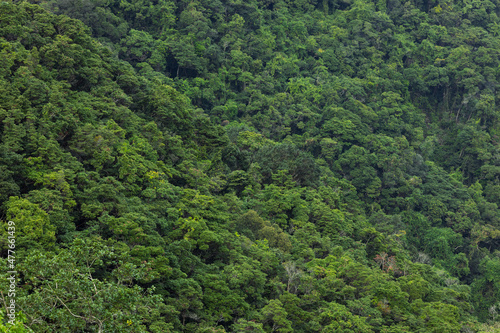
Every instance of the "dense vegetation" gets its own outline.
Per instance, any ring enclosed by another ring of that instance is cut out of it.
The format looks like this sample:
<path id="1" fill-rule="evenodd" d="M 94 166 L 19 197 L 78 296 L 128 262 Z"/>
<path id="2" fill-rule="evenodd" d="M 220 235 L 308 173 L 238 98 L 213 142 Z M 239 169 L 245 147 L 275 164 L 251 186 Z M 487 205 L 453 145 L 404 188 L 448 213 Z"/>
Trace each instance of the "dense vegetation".
<path id="1" fill-rule="evenodd" d="M 500 111 L 500 1 L 452 0 L 447 1 L 291 0 L 61 0 L 3 1 L 0 5 L 0 240 L 3 301 L 7 287 L 8 220 L 16 222 L 16 251 L 18 323 L 14 328 L 0 323 L 1 332 L 493 332 L 500 330 Z"/>

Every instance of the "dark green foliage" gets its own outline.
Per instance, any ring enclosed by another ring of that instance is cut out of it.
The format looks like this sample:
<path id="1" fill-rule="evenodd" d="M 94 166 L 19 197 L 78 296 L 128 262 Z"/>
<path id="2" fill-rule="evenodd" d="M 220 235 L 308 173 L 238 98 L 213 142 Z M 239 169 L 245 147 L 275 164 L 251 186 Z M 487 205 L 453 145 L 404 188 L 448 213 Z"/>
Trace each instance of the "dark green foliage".
<path id="1" fill-rule="evenodd" d="M 300 186 L 311 186 L 318 182 L 319 174 L 319 169 L 312 157 L 298 149 L 295 145 L 286 144 L 278 144 L 274 146 L 263 146 L 256 152 L 253 161 L 259 165 L 263 176 L 263 181 L 267 183 L 271 182 L 273 173 L 281 170 L 285 170 L 292 176 L 292 180 Z"/>
<path id="2" fill-rule="evenodd" d="M 0 3 L 0 250 L 4 269 L 8 265 L 9 219 L 16 224 L 16 258 L 19 322 L 8 331 L 75 332 L 485 332 L 498 328 L 500 217 L 500 182 L 498 92 L 500 88 L 498 6 L 497 2 L 293 1 L 140 1 L 56 0 L 24 2 L 11 0 Z M 6 331 L 5 313 L 1 311 L 0 331 Z"/>

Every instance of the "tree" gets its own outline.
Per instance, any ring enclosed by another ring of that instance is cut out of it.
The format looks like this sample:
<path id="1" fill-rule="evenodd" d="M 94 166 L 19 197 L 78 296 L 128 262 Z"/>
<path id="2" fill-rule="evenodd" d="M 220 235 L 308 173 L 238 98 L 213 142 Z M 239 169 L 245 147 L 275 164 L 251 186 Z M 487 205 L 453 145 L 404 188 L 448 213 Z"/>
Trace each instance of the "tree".
<path id="1" fill-rule="evenodd" d="M 264 323 L 268 328 L 270 332 L 280 332 L 284 333 L 293 331 L 292 329 L 291 322 L 287 318 L 287 312 L 283 309 L 283 305 L 280 300 L 270 300 L 269 302 L 261 311 Z"/>
<path id="2" fill-rule="evenodd" d="M 21 284 L 18 301 L 21 309 L 26 313 L 27 321 L 26 325 L 38 332 L 50 332 L 55 328 L 62 332 L 74 332 L 80 330 L 88 330 L 93 332 L 143 330 L 158 332 L 172 329 L 172 325 L 163 322 L 162 315 L 171 310 L 167 307 L 160 296 L 153 294 L 153 289 L 145 290 L 134 284 L 134 281 L 146 279 L 149 273 L 146 265 L 138 266 L 128 262 L 127 253 L 122 251 L 120 243 L 103 241 L 99 239 L 77 239 L 66 249 L 62 249 L 57 253 L 32 250 L 27 258 L 18 268 L 24 272 L 24 284 Z"/>
<path id="3" fill-rule="evenodd" d="M 16 248 L 34 248 L 39 247 L 49 249 L 55 244 L 55 228 L 50 222 L 48 214 L 37 205 L 32 203 L 26 199 L 15 197 L 10 197 L 6 205 L 7 207 L 6 221 L 3 221 L 3 247 L 5 250 L 7 243 L 7 239 L 6 235 L 11 231 L 14 236 Z M 14 229 L 12 230 L 10 221 L 12 221 Z"/>

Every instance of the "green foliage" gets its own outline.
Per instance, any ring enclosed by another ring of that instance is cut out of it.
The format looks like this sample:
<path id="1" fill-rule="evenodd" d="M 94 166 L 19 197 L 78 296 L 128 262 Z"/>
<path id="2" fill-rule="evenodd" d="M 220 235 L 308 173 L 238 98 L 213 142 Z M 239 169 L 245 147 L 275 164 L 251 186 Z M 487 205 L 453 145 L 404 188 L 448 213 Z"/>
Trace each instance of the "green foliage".
<path id="1" fill-rule="evenodd" d="M 2 320 L 0 331 L 77 332 L 490 332 L 498 326 L 500 205 L 499 117 L 497 113 L 500 65 L 497 2 L 485 2 L 305 1 L 148 1 L 49 0 L 45 1 L 4 1 L 0 6 L 0 200 L 2 265 L 6 268 L 13 232 L 8 221 L 15 222 L 19 322 L 10 327 Z"/>
<path id="2" fill-rule="evenodd" d="M 288 235 L 277 225 L 273 225 L 259 217 L 255 211 L 250 210 L 239 218 L 236 225 L 237 232 L 245 235 L 254 240 L 259 239 L 264 239 L 268 241 L 269 246 L 278 248 L 287 253 L 291 248 L 291 243 Z"/>
<path id="3" fill-rule="evenodd" d="M 0 328 L 0 332 L 5 333 L 29 333 L 34 332 L 29 328 L 27 328 L 24 324 L 26 321 L 26 316 L 21 312 L 16 313 L 16 320 L 14 324 L 8 323 L 4 325 L 4 319 L 8 319 L 4 312 L 2 310 L 1 315 Z"/>
<path id="4" fill-rule="evenodd" d="M 291 326 L 291 322 L 286 319 L 287 313 L 283 308 L 283 304 L 278 300 L 270 300 L 266 306 L 262 308 L 262 315 L 264 323 L 270 328 L 271 332 L 282 332 L 284 333 L 293 331 Z"/>
<path id="5" fill-rule="evenodd" d="M 69 332 L 86 329 L 93 331 L 101 331 L 111 329 L 118 331 L 137 330 L 143 330 L 154 325 L 157 332 L 159 328 L 168 329 L 169 325 L 162 321 L 161 314 L 167 311 L 166 305 L 150 307 L 156 303 L 162 304 L 159 295 L 153 295 L 151 290 L 145 292 L 138 286 L 130 286 L 131 282 L 149 279 L 148 265 L 136 265 L 128 261 L 127 254 L 121 251 L 120 244 L 107 244 L 98 239 L 76 240 L 67 249 L 61 249 L 58 253 L 33 251 L 21 266 L 27 282 L 21 289 L 18 301 L 29 319 L 34 318 L 43 318 L 30 325 L 38 332 L 52 331 L 56 326 L 58 331 Z M 106 267 L 112 267 L 112 271 L 106 272 Z M 36 293 L 29 292 L 36 289 Z"/>
<path id="6" fill-rule="evenodd" d="M 50 222 L 48 214 L 37 205 L 32 203 L 26 199 L 22 199 L 18 197 L 11 197 L 6 204 L 7 209 L 6 214 L 6 221 L 3 221 L 2 236 L 3 234 L 3 247 L 5 250 L 7 243 L 7 237 L 9 229 L 9 221 L 14 221 L 14 231 L 16 247 L 23 248 L 41 247 L 48 249 L 54 245 L 55 239 L 55 228 Z"/>
<path id="7" fill-rule="evenodd" d="M 287 144 L 278 144 L 274 146 L 264 146 L 257 151 L 254 158 L 254 163 L 258 163 L 261 169 L 262 174 L 264 177 L 263 181 L 266 183 L 270 183 L 272 174 L 282 170 L 287 170 L 292 177 L 292 180 L 299 185 L 313 185 L 317 182 L 319 174 L 318 167 L 312 157 L 301 151 L 293 145 Z"/>

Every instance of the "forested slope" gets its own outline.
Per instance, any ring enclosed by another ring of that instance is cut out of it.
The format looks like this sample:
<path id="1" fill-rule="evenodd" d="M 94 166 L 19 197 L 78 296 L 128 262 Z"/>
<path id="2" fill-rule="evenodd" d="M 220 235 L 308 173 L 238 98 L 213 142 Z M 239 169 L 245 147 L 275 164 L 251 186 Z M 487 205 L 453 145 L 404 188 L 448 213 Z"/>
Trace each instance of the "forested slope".
<path id="1" fill-rule="evenodd" d="M 61 0 L 0 3 L 0 240 L 3 301 L 8 287 L 9 220 L 15 222 L 17 286 L 16 301 L 20 324 L 11 332 L 494 332 L 499 329 L 500 293 L 500 175 L 498 89 L 500 85 L 500 3 L 485 1 L 412 2 L 324 1 L 133 1 Z"/>

